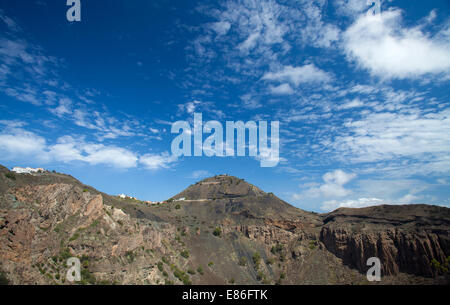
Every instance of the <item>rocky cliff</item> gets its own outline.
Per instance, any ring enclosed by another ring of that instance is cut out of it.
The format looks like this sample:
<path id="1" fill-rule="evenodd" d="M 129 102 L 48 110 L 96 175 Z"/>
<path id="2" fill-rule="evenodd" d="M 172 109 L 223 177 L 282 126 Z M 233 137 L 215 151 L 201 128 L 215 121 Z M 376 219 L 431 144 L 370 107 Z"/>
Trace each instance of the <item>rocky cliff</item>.
<path id="1" fill-rule="evenodd" d="M 324 225 L 320 233 L 320 239 L 329 251 L 343 259 L 344 263 L 356 268 L 362 272 L 367 269 L 366 262 L 369 257 L 379 257 L 383 263 L 382 268 L 383 274 L 394 275 L 403 272 L 422 276 L 431 277 L 444 273 L 444 268 L 436 268 L 436 262 L 443 266 L 448 265 L 447 258 L 450 254 L 449 242 L 450 210 L 442 207 L 419 205 L 412 206 L 383 206 L 360 209 L 341 209 L 328 214 L 324 218 Z"/>

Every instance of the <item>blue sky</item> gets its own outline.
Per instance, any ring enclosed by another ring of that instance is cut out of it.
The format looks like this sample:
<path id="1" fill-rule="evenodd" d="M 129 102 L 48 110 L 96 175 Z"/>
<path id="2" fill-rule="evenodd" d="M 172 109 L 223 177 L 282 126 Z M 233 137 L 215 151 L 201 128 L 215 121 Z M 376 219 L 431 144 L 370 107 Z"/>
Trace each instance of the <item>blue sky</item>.
<path id="1" fill-rule="evenodd" d="M 303 209 L 324 212 L 343 206 L 358 207 L 379 204 L 426 203 L 450 206 L 450 112 L 449 101 L 450 63 L 450 3 L 446 0 L 420 1 L 384 0 L 379 15 L 367 16 L 366 0 L 228 1 L 97 1 L 81 0 L 81 22 L 68 22 L 66 1 L 3 1 L 0 5 L 0 163 L 6 166 L 34 166 L 67 173 L 100 190 L 112 194 L 124 193 L 146 200 L 164 200 L 204 177 L 225 173 L 240 177 Z M 171 123 L 180 120 L 192 121 L 194 112 L 203 113 L 203 120 L 234 121 L 280 121 L 280 163 L 274 168 L 261 168 L 258 160 L 251 157 L 172 157 L 170 147 L 175 135 L 170 133 Z"/>

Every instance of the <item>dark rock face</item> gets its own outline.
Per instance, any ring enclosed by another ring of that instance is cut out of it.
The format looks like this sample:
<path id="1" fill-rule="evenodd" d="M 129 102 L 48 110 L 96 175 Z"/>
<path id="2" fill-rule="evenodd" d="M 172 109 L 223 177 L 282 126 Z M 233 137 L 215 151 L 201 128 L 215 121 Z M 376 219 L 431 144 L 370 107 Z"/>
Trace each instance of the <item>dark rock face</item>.
<path id="1" fill-rule="evenodd" d="M 432 207 L 426 207 L 426 209 L 435 208 L 427 215 L 421 215 L 422 222 L 412 222 L 404 221 L 416 212 L 415 218 L 423 211 L 420 206 L 412 207 L 392 207 L 393 212 L 389 214 L 389 207 L 376 207 L 356 210 L 348 209 L 342 214 L 337 211 L 329 213 L 333 216 L 330 220 L 330 215 L 326 218 L 327 224 L 321 229 L 320 238 L 328 250 L 343 260 L 344 263 L 365 273 L 369 267 L 365 265 L 369 257 L 380 257 L 383 275 L 395 275 L 401 272 L 428 277 L 432 277 L 437 275 L 441 272 L 432 266 L 432 260 L 435 260 L 441 264 L 445 264 L 447 258 L 450 254 L 448 227 L 445 223 L 448 219 L 448 212 L 446 208 Z M 442 218 L 438 221 L 432 215 L 436 216 L 440 213 Z M 384 216 L 382 213 L 376 214 L 381 209 L 385 209 Z M 364 213 L 364 222 L 360 219 Z M 398 212 L 400 216 L 395 216 Z"/>

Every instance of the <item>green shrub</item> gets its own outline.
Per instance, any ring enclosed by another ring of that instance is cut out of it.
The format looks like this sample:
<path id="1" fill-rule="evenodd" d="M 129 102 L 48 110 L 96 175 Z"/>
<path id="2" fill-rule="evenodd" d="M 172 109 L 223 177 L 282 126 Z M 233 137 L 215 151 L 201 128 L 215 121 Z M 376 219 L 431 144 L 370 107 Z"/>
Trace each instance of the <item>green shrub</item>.
<path id="1" fill-rule="evenodd" d="M 232 278 L 228 281 L 229 283 L 230 284 L 234 284 L 235 282 L 234 278 Z"/>
<path id="2" fill-rule="evenodd" d="M 190 285 L 191 283 L 189 279 L 189 275 L 188 275 L 184 272 L 180 270 L 175 266 L 173 265 L 174 272 L 173 273 L 176 278 L 181 281 L 186 285 Z"/>
<path id="3" fill-rule="evenodd" d="M 69 241 L 73 241 L 79 238 L 79 234 L 77 233 L 75 233 L 69 240 Z"/>
<path id="4" fill-rule="evenodd" d="M 0 285 L 8 285 L 9 283 L 9 281 L 4 273 L 0 271 Z"/>
<path id="5" fill-rule="evenodd" d="M 161 271 L 162 273 L 163 269 L 163 263 L 162 262 L 158 262 L 157 265 L 157 266 L 160 272 Z"/>
<path id="6" fill-rule="evenodd" d="M 196 273 L 193 269 L 189 268 L 187 271 L 188 273 L 192 275 L 196 274 Z"/>
<path id="7" fill-rule="evenodd" d="M 177 210 L 181 208 L 180 204 L 178 204 L 175 206 L 175 210 L 176 208 Z"/>
<path id="8" fill-rule="evenodd" d="M 245 266 L 247 263 L 247 259 L 244 257 L 240 257 L 239 261 L 239 265 L 241 266 Z"/>
<path id="9" fill-rule="evenodd" d="M 126 258 L 128 262 L 129 263 L 130 263 L 134 262 L 135 258 L 135 253 L 132 251 L 127 251 L 125 254 Z"/>
<path id="10" fill-rule="evenodd" d="M 60 260 L 61 261 L 65 263 L 67 260 L 68 259 L 73 256 L 70 252 L 68 248 L 65 249 L 61 251 L 59 256 Z M 43 264 L 42 265 L 43 267 Z"/>
<path id="11" fill-rule="evenodd" d="M 94 275 L 90 272 L 89 271 L 87 267 L 81 269 L 81 284 L 84 285 L 90 284 L 92 285 L 96 284 L 96 279 Z"/>
<path id="12" fill-rule="evenodd" d="M 203 269 L 200 265 L 197 269 L 197 272 L 201 275 L 205 274 L 204 273 Z"/>
<path id="13" fill-rule="evenodd" d="M 208 264 L 208 267 L 212 267 L 214 264 L 211 260 Z"/>
<path id="14" fill-rule="evenodd" d="M 222 232 L 220 228 L 218 227 L 216 227 L 213 232 L 213 235 L 219 237 L 222 235 Z"/>
<path id="15" fill-rule="evenodd" d="M 183 250 L 180 254 L 182 257 L 187 258 L 189 257 L 189 252 L 187 250 Z"/>
<path id="16" fill-rule="evenodd" d="M 280 253 L 283 249 L 283 245 L 282 245 L 278 243 L 274 246 L 272 246 L 271 251 L 274 254 Z"/>
<path id="17" fill-rule="evenodd" d="M 258 281 L 260 281 L 265 277 L 263 272 L 261 271 L 259 271 L 256 278 L 257 278 Z"/>
<path id="18" fill-rule="evenodd" d="M 253 262 L 256 268 L 258 268 L 259 265 L 261 260 L 261 256 L 260 256 L 259 252 L 255 252 L 252 258 L 253 260 Z"/>
<path id="19" fill-rule="evenodd" d="M 188 279 L 190 278 L 183 278 L 183 284 L 186 285 L 190 285 L 193 283 Z"/>
<path id="20" fill-rule="evenodd" d="M 6 177 L 12 180 L 16 180 L 15 174 L 12 172 L 7 172 L 5 175 Z"/>
<path id="21" fill-rule="evenodd" d="M 272 258 L 268 258 L 266 262 L 268 265 L 272 265 L 274 263 L 274 259 Z"/>
<path id="22" fill-rule="evenodd" d="M 447 273 L 449 269 L 449 265 L 450 257 L 447 257 L 446 261 L 442 264 L 438 261 L 436 259 L 432 259 L 431 262 L 431 264 L 438 272 Z"/>
<path id="23" fill-rule="evenodd" d="M 54 228 L 54 232 L 59 233 L 61 230 L 61 224 L 59 224 Z"/>

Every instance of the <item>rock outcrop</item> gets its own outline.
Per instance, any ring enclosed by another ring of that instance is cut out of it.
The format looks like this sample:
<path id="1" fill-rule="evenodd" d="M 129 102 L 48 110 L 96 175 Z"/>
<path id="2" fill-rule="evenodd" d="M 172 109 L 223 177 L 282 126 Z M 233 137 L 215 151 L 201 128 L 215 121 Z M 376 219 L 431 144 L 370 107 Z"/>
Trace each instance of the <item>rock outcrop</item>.
<path id="1" fill-rule="evenodd" d="M 427 206 L 393 207 L 382 206 L 363 209 L 348 209 L 338 210 L 329 214 L 325 218 L 325 224 L 320 233 L 320 239 L 330 252 L 343 259 L 344 263 L 363 272 L 367 270 L 366 260 L 371 257 L 378 257 L 382 264 L 382 271 L 384 275 L 395 275 L 402 272 L 429 277 L 435 276 L 443 272 L 433 266 L 433 261 L 445 266 L 450 253 L 450 240 L 448 225 L 450 219 L 448 209 L 444 208 Z"/>

